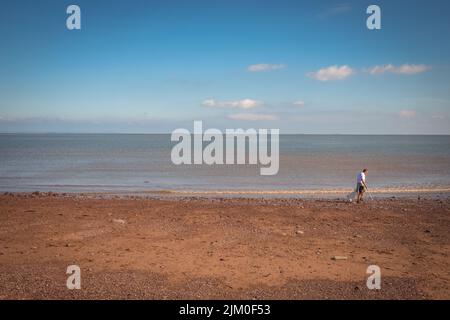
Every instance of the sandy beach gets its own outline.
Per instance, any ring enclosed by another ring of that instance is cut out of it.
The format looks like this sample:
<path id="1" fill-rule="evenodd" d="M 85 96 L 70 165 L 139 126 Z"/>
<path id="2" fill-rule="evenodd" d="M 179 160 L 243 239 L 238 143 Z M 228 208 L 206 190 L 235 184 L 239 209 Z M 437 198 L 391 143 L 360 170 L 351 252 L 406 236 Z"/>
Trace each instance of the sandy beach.
<path id="1" fill-rule="evenodd" d="M 264 299 L 450 299 L 449 253 L 450 249 L 450 199 L 408 199 L 388 198 L 357 204 L 334 200 L 188 198 L 162 199 L 127 196 L 40 194 L 8 194 L 0 196 L 0 299 Z M 68 290 L 66 286 L 66 268 L 73 263 L 81 268 L 82 290 Z M 369 290 L 366 285 L 368 265 L 378 265 L 381 269 L 381 290 Z M 336 256 L 343 256 L 346 260 L 332 260 Z"/>

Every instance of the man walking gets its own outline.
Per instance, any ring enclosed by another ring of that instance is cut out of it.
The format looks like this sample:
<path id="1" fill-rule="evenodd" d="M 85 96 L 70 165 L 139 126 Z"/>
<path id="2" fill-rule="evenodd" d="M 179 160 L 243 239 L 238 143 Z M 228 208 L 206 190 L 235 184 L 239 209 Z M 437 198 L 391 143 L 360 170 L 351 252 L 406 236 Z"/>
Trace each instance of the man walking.
<path id="1" fill-rule="evenodd" d="M 366 183 L 366 176 L 368 172 L 368 171 L 365 167 L 357 176 L 357 185 L 356 189 L 357 195 L 357 203 L 358 203 L 363 200 L 363 195 L 367 188 Z"/>

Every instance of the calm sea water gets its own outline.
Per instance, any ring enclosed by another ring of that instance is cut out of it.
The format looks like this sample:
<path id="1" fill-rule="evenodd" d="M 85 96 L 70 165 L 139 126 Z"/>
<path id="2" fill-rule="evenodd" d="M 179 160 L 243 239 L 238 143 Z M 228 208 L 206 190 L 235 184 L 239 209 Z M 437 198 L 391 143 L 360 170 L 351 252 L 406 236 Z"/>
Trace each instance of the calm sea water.
<path id="1" fill-rule="evenodd" d="M 104 192 L 133 192 L 163 190 L 191 191 L 230 190 L 238 191 L 247 190 L 348 190 L 354 188 L 357 172 L 366 166 L 369 170 L 367 180 L 373 190 L 392 189 L 437 189 L 450 187 L 450 136 L 362 136 L 340 135 L 281 135 L 280 140 L 280 172 L 274 176 L 260 176 L 258 165 L 191 165 L 174 166 L 170 159 L 171 148 L 176 143 L 170 142 L 170 135 L 87 134 L 0 134 L 0 191 Z"/>

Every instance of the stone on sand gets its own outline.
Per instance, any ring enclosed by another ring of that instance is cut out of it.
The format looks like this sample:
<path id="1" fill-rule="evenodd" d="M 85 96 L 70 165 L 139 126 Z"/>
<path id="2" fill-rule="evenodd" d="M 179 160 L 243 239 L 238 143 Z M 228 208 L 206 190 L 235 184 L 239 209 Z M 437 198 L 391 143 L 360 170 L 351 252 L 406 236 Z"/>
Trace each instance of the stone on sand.
<path id="1" fill-rule="evenodd" d="M 345 256 L 333 256 L 332 259 L 333 260 L 337 261 L 340 260 L 347 260 L 347 257 Z"/>

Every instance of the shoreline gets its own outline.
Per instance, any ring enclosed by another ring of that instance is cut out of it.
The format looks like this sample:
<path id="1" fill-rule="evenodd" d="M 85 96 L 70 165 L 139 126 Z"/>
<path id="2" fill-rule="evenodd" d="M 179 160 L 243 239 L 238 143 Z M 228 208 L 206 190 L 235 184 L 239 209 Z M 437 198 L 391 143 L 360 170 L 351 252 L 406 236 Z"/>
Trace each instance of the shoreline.
<path id="1" fill-rule="evenodd" d="M 42 194 L 7 194 L 0 197 L 0 299 L 450 299 L 450 275 L 448 271 L 450 248 L 450 199 L 379 199 L 358 204 L 337 200 L 274 199 L 260 198 L 145 198 L 133 196 L 105 196 Z M 65 286 L 67 265 L 78 264 L 82 271 L 82 290 L 68 290 Z M 379 265 L 382 271 L 382 290 L 368 290 L 366 285 L 368 265 Z M 334 260 L 333 256 L 346 256 L 345 260 Z"/>
<path id="2" fill-rule="evenodd" d="M 293 190 L 195 190 L 161 189 L 157 190 L 129 191 L 130 190 L 115 191 L 63 191 L 55 192 L 50 190 L 46 191 L 4 191 L 0 192 L 2 195 L 25 196 L 44 195 L 59 196 L 85 196 L 102 198 L 115 197 L 134 197 L 154 199 L 163 198 L 171 198 L 175 199 L 182 198 L 225 198 L 230 199 L 235 198 L 242 199 L 251 198 L 284 199 L 325 200 L 348 201 L 348 197 L 352 191 L 348 189 L 331 189 L 325 190 L 313 189 L 307 190 L 303 189 Z M 412 188 L 408 189 L 390 188 L 382 189 L 370 189 L 370 194 L 365 192 L 365 198 L 372 200 L 383 200 L 392 198 L 407 199 L 415 199 L 428 198 L 433 199 L 446 198 L 450 198 L 450 188 Z"/>

